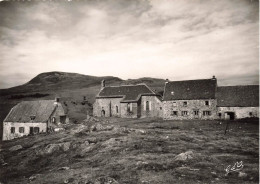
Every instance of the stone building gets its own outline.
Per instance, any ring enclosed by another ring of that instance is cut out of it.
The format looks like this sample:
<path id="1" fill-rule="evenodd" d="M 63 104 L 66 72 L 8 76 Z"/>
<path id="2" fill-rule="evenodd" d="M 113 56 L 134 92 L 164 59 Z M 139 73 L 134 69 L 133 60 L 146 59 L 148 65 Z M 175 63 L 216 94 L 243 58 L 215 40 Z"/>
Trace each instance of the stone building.
<path id="1" fill-rule="evenodd" d="M 224 119 L 231 120 L 245 118 L 259 117 L 259 86 L 257 85 L 249 85 L 247 86 L 226 86 L 218 87 L 217 90 L 217 106 L 218 116 L 220 119 Z"/>
<path id="2" fill-rule="evenodd" d="M 213 78 L 209 79 L 196 80 L 174 81 L 165 83 L 165 88 L 163 98 L 163 118 L 166 119 L 182 120 L 187 119 L 217 119 L 217 103 L 216 96 L 217 84 L 217 80 L 214 75 Z"/>
<path id="3" fill-rule="evenodd" d="M 93 105 L 93 115 L 99 117 L 113 117 L 132 118 L 155 117 L 162 117 L 162 104 L 160 96 L 154 92 L 145 84 L 130 85 L 114 86 L 105 86 L 105 81 L 102 81 L 101 91 L 99 92 Z"/>
<path id="4" fill-rule="evenodd" d="M 62 105 L 59 101 L 59 97 L 54 100 L 50 100 L 28 101 L 24 101 L 19 103 L 13 107 L 3 122 L 3 140 L 8 140 L 20 137 L 31 134 L 35 134 L 45 132 L 49 129 L 55 128 L 61 124 L 67 123 L 69 120 Z"/>

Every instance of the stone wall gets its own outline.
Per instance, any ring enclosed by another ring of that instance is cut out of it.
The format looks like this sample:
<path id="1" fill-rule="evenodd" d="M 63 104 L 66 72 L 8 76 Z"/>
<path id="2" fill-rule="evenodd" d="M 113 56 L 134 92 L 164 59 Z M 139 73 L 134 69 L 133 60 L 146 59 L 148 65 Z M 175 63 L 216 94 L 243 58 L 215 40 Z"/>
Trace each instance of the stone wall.
<path id="1" fill-rule="evenodd" d="M 3 140 L 8 140 L 20 137 L 27 135 L 29 135 L 30 131 L 30 127 L 39 127 L 39 131 L 42 132 L 46 132 L 47 130 L 47 123 L 29 123 L 11 122 L 4 122 L 3 125 Z M 24 133 L 19 133 L 19 127 L 24 127 Z M 11 127 L 15 127 L 15 133 L 11 133 Z"/>
<path id="2" fill-rule="evenodd" d="M 141 118 L 150 117 L 162 117 L 163 113 L 163 103 L 155 96 L 142 96 L 141 101 Z M 149 110 L 147 110 L 146 105 L 148 103 L 146 103 L 148 100 L 149 107 L 150 105 Z"/>
<path id="3" fill-rule="evenodd" d="M 230 119 L 225 114 L 225 112 L 234 112 L 235 114 L 235 119 L 238 119 L 252 117 L 258 117 L 259 119 L 259 107 L 218 107 L 217 109 L 218 113 L 218 117 L 221 119 L 228 119 L 226 118 Z M 222 114 L 219 114 L 220 113 Z"/>
<path id="4" fill-rule="evenodd" d="M 101 99 L 96 99 L 94 104 L 93 105 L 93 115 L 97 117 L 101 117 L 102 116 L 101 111 L 104 110 L 105 112 L 105 117 L 110 117 L 110 115 L 114 117 L 120 117 L 121 115 L 121 109 L 120 100 L 121 102 L 122 98 L 99 98 Z M 111 105 L 111 112 L 110 109 L 110 103 Z M 117 108 L 115 107 L 118 107 L 118 111 L 117 113 Z"/>
<path id="5" fill-rule="evenodd" d="M 182 100 L 168 101 L 164 101 L 163 104 L 163 118 L 166 119 L 184 120 L 187 119 L 217 119 L 217 106 L 216 108 L 217 103 L 215 99 L 210 99 L 206 100 Z M 203 115 L 203 111 L 210 111 L 210 115 Z M 209 101 L 209 105 L 205 105 L 205 101 Z M 187 114 L 182 114 L 182 111 L 187 111 Z M 174 115 L 173 111 L 177 111 L 177 115 Z M 198 115 L 196 115 L 194 111 L 198 111 Z M 187 102 L 187 105 L 184 105 L 184 102 Z"/>

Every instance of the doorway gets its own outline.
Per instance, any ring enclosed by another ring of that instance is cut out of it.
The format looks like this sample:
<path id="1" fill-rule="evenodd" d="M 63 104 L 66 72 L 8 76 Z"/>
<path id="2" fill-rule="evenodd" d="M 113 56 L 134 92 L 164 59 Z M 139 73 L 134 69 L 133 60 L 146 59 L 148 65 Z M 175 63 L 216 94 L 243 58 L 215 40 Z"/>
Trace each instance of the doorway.
<path id="1" fill-rule="evenodd" d="M 29 134 L 32 135 L 33 135 L 34 131 L 33 133 L 33 127 L 30 127 L 30 131 Z"/>
<path id="2" fill-rule="evenodd" d="M 225 115 L 225 119 L 230 120 L 234 120 L 235 118 L 235 112 L 226 112 Z"/>
<path id="3" fill-rule="evenodd" d="M 137 103 L 137 118 L 140 118 L 141 116 L 141 101 L 140 99 Z"/>
<path id="4" fill-rule="evenodd" d="M 105 110 L 102 110 L 101 113 L 101 117 L 105 117 Z"/>

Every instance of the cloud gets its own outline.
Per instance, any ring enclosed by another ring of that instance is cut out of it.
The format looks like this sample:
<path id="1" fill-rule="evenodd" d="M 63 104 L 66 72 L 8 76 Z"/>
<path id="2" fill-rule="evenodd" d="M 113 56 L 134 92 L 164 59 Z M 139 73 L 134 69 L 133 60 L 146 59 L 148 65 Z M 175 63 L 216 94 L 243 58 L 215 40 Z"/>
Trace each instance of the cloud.
<path id="1" fill-rule="evenodd" d="M 185 0 L 181 1 L 177 0 L 135 0 L 131 1 L 121 0 L 106 0 L 98 1 L 47 2 L 22 2 L 18 3 L 12 2 L 0 2 L 0 9 L 0 36 L 0 77 L 4 79 L 5 84 L 0 84 L 0 89 L 24 83 L 39 73 L 50 71 L 59 71 L 76 72 L 85 74 L 102 76 L 113 75 L 125 79 L 143 77 L 147 76 L 151 77 L 168 78 L 172 80 L 179 80 L 203 78 L 209 78 L 214 74 L 220 79 L 218 84 L 254 84 L 258 83 L 259 64 L 258 37 L 259 32 L 258 27 L 258 1 L 234 0 L 227 1 L 223 0 L 216 1 L 210 0 Z M 15 74 L 23 75 L 22 79 L 16 81 Z"/>

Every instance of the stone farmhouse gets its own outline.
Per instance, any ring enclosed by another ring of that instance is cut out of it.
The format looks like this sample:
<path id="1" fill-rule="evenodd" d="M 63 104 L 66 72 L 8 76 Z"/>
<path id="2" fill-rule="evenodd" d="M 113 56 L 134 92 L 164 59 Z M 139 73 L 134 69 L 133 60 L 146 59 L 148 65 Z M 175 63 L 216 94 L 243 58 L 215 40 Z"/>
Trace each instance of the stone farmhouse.
<path id="1" fill-rule="evenodd" d="M 93 106 L 93 115 L 100 117 L 112 117 L 133 118 L 156 117 L 161 117 L 166 120 L 181 120 L 198 119 L 207 120 L 220 119 L 231 120 L 244 118 L 259 117 L 259 85 L 237 86 L 218 86 L 216 77 L 214 75 L 211 79 L 207 79 L 176 81 L 169 81 L 165 82 L 164 93 L 162 98 L 150 89 L 147 85 L 143 84 L 136 85 L 114 86 L 106 87 L 104 81 L 100 91 Z"/>
<path id="2" fill-rule="evenodd" d="M 250 85 L 246 86 L 226 86 L 218 87 L 217 90 L 217 101 L 218 117 L 221 119 L 231 119 L 231 120 L 244 118 L 253 117 L 259 117 L 259 86 L 257 85 Z"/>
<path id="3" fill-rule="evenodd" d="M 133 118 L 156 117 L 162 117 L 162 108 L 161 97 L 153 91 L 145 84 L 132 85 L 112 86 L 105 86 L 105 81 L 102 81 L 101 88 L 100 92 L 99 92 L 93 105 L 93 115 L 100 117 L 112 117 Z"/>
<path id="4" fill-rule="evenodd" d="M 212 79 L 193 80 L 177 81 L 166 82 L 164 91 L 163 100 L 163 118 L 167 120 L 171 119 L 175 120 L 194 119 L 207 119 L 209 120 L 217 118 L 217 101 L 216 97 L 217 85 L 217 80 L 214 75 Z"/>
<path id="5" fill-rule="evenodd" d="M 59 124 L 63 123 L 67 123 L 69 120 L 62 105 L 59 101 L 59 97 L 54 100 L 50 100 L 28 101 L 24 101 L 19 103 L 13 107 L 3 122 L 3 140 L 8 140 L 20 137 L 31 134 L 35 134 L 43 132 L 47 132 L 47 130 L 52 129 L 59 126 Z"/>

